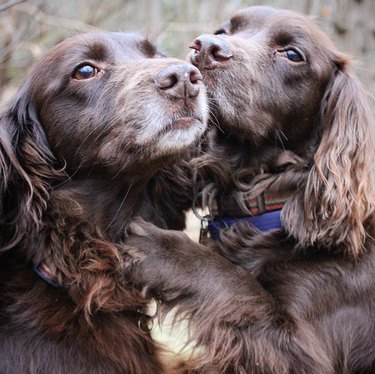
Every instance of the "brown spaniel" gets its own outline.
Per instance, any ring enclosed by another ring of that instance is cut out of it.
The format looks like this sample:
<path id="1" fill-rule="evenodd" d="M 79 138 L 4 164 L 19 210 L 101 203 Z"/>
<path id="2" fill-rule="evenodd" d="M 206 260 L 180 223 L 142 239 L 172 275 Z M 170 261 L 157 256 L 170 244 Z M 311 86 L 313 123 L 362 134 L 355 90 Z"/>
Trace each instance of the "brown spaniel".
<path id="1" fill-rule="evenodd" d="M 349 58 L 338 50 L 311 20 L 294 12 L 266 7 L 252 7 L 238 12 L 213 35 L 202 35 L 192 42 L 191 62 L 201 70 L 211 106 L 212 125 L 207 137 L 205 153 L 196 160 L 198 190 L 201 202 L 211 210 L 209 221 L 211 249 L 195 244 L 178 232 L 167 232 L 140 221 L 132 226 L 131 255 L 140 261 L 134 268 L 134 282 L 162 301 L 164 313 L 175 307 L 178 315 L 190 320 L 190 337 L 198 347 L 192 367 L 203 373 L 272 374 L 375 373 L 375 239 L 373 166 L 374 162 L 374 123 L 364 89 L 353 74 Z"/>
<path id="2" fill-rule="evenodd" d="M 158 374 L 165 371 L 158 355 L 161 351 L 147 332 L 147 316 L 143 315 L 148 300 L 130 284 L 124 254 L 127 227 L 135 213 L 163 226 L 181 228 L 183 223 L 174 216 L 182 216 L 183 192 L 179 185 L 173 195 L 170 187 L 163 191 L 156 191 L 162 186 L 184 183 L 181 172 L 174 172 L 171 165 L 193 146 L 205 129 L 206 117 L 206 101 L 199 71 L 193 65 L 174 59 L 164 58 L 152 44 L 137 34 L 103 32 L 75 36 L 57 45 L 37 64 L 12 102 L 0 116 L 0 338 L 0 373 L 104 374 L 117 373 Z M 151 200 L 153 196 L 163 196 L 164 192 L 170 200 L 175 194 L 177 203 Z"/>

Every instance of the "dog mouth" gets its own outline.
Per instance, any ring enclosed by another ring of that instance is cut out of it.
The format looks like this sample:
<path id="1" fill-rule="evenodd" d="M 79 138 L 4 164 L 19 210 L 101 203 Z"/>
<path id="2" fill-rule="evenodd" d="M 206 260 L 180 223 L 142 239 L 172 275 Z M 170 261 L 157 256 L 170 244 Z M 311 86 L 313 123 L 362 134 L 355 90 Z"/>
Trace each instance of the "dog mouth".
<path id="1" fill-rule="evenodd" d="M 160 132 L 159 135 L 162 135 L 167 133 L 176 131 L 181 130 L 188 130 L 193 127 L 197 126 L 201 127 L 203 123 L 203 119 L 198 117 L 199 116 L 183 116 L 181 117 L 172 119 Z"/>
<path id="2" fill-rule="evenodd" d="M 180 152 L 184 149 L 193 145 L 199 138 L 203 134 L 206 127 L 206 121 L 198 115 L 181 115 L 173 118 L 161 129 L 154 139 L 157 139 L 156 145 L 157 149 L 157 153 L 164 154 L 170 154 Z"/>
<path id="3" fill-rule="evenodd" d="M 202 122 L 203 121 L 195 117 L 189 117 L 185 116 L 175 120 L 169 125 L 171 131 L 172 130 L 183 129 L 188 128 L 192 126 L 198 122 Z"/>

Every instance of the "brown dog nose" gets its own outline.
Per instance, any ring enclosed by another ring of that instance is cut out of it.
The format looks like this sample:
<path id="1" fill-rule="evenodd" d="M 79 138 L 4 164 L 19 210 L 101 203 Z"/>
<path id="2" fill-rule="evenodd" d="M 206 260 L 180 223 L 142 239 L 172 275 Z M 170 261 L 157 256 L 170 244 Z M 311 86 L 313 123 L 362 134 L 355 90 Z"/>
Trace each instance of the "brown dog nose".
<path id="1" fill-rule="evenodd" d="M 222 65 L 233 57 L 232 51 L 226 42 L 220 38 L 219 38 L 214 35 L 201 35 L 191 43 L 190 47 L 194 50 L 191 55 L 191 60 L 193 64 L 201 69 L 213 69 Z"/>
<path id="2" fill-rule="evenodd" d="M 160 70 L 154 78 L 154 81 L 157 87 L 167 94 L 174 98 L 182 99 L 187 98 L 196 97 L 199 92 L 199 80 L 202 80 L 202 76 L 198 69 L 190 64 L 186 63 L 177 64 L 168 66 Z"/>

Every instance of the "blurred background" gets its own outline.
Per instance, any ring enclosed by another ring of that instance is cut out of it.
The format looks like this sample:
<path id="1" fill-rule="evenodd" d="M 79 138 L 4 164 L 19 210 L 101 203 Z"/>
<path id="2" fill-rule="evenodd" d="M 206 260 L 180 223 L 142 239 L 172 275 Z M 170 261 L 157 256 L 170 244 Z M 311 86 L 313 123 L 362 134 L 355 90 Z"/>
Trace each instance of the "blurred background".
<path id="1" fill-rule="evenodd" d="M 358 74 L 370 92 L 375 96 L 375 0 L 209 0 L 205 1 L 193 0 L 114 0 L 110 1 L 94 0 L 0 0 L 0 103 L 12 95 L 20 84 L 32 64 L 50 47 L 68 36 L 81 32 L 99 29 L 115 31 L 139 31 L 148 37 L 169 55 L 185 59 L 189 50 L 188 46 L 193 39 L 200 34 L 214 31 L 221 22 L 232 14 L 237 9 L 252 5 L 263 4 L 292 9 L 314 16 L 321 26 L 331 37 L 340 49 L 354 56 L 359 62 L 356 67 Z"/>

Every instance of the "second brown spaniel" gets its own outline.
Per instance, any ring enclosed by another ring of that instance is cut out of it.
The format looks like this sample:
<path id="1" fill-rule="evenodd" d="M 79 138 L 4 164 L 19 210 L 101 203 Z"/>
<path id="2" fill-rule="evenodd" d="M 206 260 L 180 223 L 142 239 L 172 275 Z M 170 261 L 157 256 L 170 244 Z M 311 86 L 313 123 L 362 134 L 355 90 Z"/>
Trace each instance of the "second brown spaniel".
<path id="1" fill-rule="evenodd" d="M 191 242 L 180 233 L 163 231 L 141 222 L 132 226 L 132 256 L 140 260 L 133 268 L 136 283 L 161 300 L 165 312 L 176 307 L 177 313 L 190 321 L 190 335 L 196 346 L 196 360 L 190 364 L 202 373 L 273 374 L 375 373 L 375 202 L 373 174 L 375 125 L 364 89 L 353 74 L 349 58 L 338 50 L 310 19 L 294 12 L 266 7 L 253 7 L 238 12 L 213 35 L 202 35 L 193 42 L 191 60 L 201 71 L 206 85 L 214 123 L 208 134 L 206 153 L 197 159 L 198 180 L 202 203 L 208 206 L 214 219 L 209 224 L 215 241 L 209 249 Z"/>

